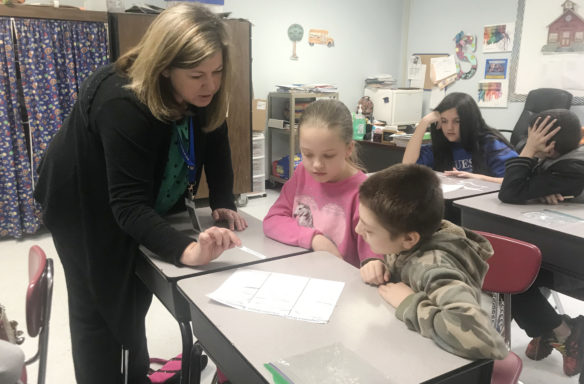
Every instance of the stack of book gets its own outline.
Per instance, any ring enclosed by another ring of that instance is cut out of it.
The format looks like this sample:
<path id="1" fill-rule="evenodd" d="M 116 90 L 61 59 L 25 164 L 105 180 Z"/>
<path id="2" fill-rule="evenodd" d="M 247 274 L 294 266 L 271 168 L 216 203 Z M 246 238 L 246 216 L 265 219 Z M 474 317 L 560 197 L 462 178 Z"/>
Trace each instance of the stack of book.
<path id="1" fill-rule="evenodd" d="M 391 137 L 396 146 L 401 147 L 406 147 L 413 134 L 392 134 Z M 427 144 L 431 143 L 431 136 L 430 132 L 426 132 L 423 139 L 422 144 Z"/>
<path id="2" fill-rule="evenodd" d="M 391 136 L 396 146 L 401 147 L 406 147 L 408 143 L 412 136 L 412 134 L 393 134 Z"/>

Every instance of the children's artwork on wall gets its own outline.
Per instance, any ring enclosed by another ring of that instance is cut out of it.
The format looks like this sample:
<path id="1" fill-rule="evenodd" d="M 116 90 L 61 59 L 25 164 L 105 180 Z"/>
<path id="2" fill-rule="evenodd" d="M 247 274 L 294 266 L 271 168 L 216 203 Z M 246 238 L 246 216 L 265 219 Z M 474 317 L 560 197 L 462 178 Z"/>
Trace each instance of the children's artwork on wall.
<path id="1" fill-rule="evenodd" d="M 540 88 L 557 88 L 566 90 L 574 95 L 572 103 L 580 105 L 584 104 L 584 0 L 518 0 L 518 5 L 516 27 L 516 39 L 511 60 L 510 81 L 511 92 L 510 101 L 524 101 L 527 94 L 530 90 Z"/>
<path id="2" fill-rule="evenodd" d="M 512 50 L 515 31 L 515 23 L 508 23 L 504 24 L 484 26 L 483 53 L 508 52 Z"/>
<path id="3" fill-rule="evenodd" d="M 476 52 L 476 36 L 472 35 L 465 35 L 463 31 L 460 31 L 455 37 L 454 39 L 456 47 L 456 52 L 457 60 L 456 64 L 458 71 L 458 79 L 462 79 L 464 80 L 472 78 L 476 72 L 477 68 L 477 60 L 474 52 Z M 463 68 L 463 62 L 465 67 L 471 66 L 466 72 Z"/>
<path id="4" fill-rule="evenodd" d="M 298 57 L 296 53 L 296 43 L 302 40 L 303 34 L 304 34 L 304 30 L 302 26 L 298 24 L 293 24 L 289 26 L 288 31 L 288 35 L 289 39 L 293 42 L 293 52 L 291 57 L 289 58 L 292 60 L 298 60 Z"/>
<path id="5" fill-rule="evenodd" d="M 311 47 L 315 45 L 315 44 L 320 45 L 325 45 L 330 48 L 330 47 L 334 47 L 334 40 L 329 34 L 328 30 L 318 29 L 310 29 L 308 35 L 308 42 Z"/>
<path id="6" fill-rule="evenodd" d="M 542 52 L 551 54 L 565 52 L 584 52 L 584 21 L 580 15 L 575 11 L 575 2 L 568 0 L 562 4 L 562 12 L 558 17 L 547 26 L 547 43 L 541 48 Z"/>
<path id="7" fill-rule="evenodd" d="M 485 79 L 506 79 L 507 67 L 508 59 L 504 58 L 505 59 L 487 59 L 485 66 Z"/>
<path id="8" fill-rule="evenodd" d="M 495 81 L 491 80 L 489 81 L 480 81 L 478 84 L 478 95 L 477 99 L 479 107 L 503 108 L 507 107 L 508 91 L 507 92 L 508 85 L 506 80 Z"/>

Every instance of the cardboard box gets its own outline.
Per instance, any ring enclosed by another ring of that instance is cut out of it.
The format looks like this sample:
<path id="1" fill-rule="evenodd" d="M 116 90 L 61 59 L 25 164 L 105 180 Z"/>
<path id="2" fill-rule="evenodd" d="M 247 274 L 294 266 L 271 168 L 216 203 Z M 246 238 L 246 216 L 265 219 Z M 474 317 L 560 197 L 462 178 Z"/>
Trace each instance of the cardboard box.
<path id="1" fill-rule="evenodd" d="M 266 126 L 267 112 L 267 101 L 264 99 L 254 99 L 252 103 L 252 131 L 260 132 L 264 131 Z"/>

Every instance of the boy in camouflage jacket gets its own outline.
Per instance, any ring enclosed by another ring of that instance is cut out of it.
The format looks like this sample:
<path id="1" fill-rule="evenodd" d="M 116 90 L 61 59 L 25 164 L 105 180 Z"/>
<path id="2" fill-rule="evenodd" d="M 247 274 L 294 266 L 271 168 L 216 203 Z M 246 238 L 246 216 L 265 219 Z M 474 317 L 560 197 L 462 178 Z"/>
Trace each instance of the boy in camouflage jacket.
<path id="1" fill-rule="evenodd" d="M 396 309 L 396 316 L 406 323 L 407 327 L 433 339 L 440 347 L 454 354 L 471 359 L 502 359 L 509 353 L 503 339 L 491 324 L 490 318 L 480 307 L 481 286 L 488 267 L 486 260 L 494 253 L 490 243 L 481 236 L 442 219 L 444 206 L 440 181 L 431 169 L 421 165 L 411 164 L 398 164 L 372 175 L 360 187 L 360 220 L 356 228 L 357 233 L 365 239 L 375 253 L 386 254 L 385 261 L 377 259 L 367 259 L 362 262 L 361 275 L 366 284 L 378 285 L 379 294 Z"/>

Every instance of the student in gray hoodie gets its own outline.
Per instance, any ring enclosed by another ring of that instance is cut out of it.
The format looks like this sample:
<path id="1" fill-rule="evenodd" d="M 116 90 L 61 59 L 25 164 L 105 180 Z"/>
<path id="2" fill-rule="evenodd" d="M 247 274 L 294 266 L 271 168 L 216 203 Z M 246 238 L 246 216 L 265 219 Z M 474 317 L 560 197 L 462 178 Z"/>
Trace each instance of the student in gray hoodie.
<path id="1" fill-rule="evenodd" d="M 494 253 L 490 243 L 481 236 L 442 219 L 444 206 L 440 181 L 432 170 L 424 166 L 412 164 L 398 164 L 372 175 L 360 187 L 360 220 L 355 230 L 370 246 L 373 252 L 386 255 L 384 261 L 377 259 L 367 259 L 362 262 L 361 275 L 366 283 L 378 286 L 379 293 L 390 304 L 396 308 L 396 316 L 406 323 L 407 327 L 433 339 L 440 347 L 454 354 L 471 359 L 504 359 L 508 351 L 503 339 L 491 324 L 490 318 L 480 307 L 481 286 L 488 267 L 486 260 Z"/>

